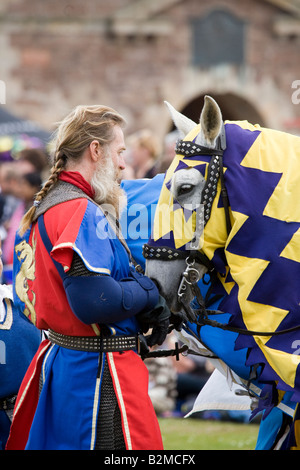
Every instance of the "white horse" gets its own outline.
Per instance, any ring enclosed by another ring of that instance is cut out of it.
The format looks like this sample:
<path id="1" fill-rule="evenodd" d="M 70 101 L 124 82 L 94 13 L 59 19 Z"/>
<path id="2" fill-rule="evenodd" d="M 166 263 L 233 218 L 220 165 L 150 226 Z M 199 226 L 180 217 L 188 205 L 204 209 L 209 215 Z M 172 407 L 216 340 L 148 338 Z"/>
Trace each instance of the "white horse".
<path id="1" fill-rule="evenodd" d="M 198 125 L 176 111 L 172 106 L 168 105 L 176 127 L 182 134 L 183 140 L 177 143 L 176 155 L 165 176 L 155 216 L 152 234 L 144 249 L 146 260 L 146 274 L 157 282 L 172 311 L 176 313 L 184 308 L 192 322 L 203 328 L 221 326 L 212 323 L 199 295 L 201 318 L 194 316 L 189 304 L 198 292 L 196 288 L 198 280 L 208 271 L 215 274 L 212 286 L 212 292 L 223 296 L 218 309 L 231 315 L 229 324 L 224 328 L 236 333 L 235 350 L 245 350 L 245 366 L 250 368 L 253 377 L 263 388 L 259 408 L 269 412 L 288 394 L 293 402 L 298 403 L 300 396 L 300 380 L 298 347 L 300 302 L 299 286 L 300 268 L 300 209 L 298 204 L 300 193 L 299 169 L 300 165 L 300 139 L 288 134 L 252 125 L 245 121 L 223 123 L 221 112 L 216 102 L 207 96 Z M 287 448 L 298 448 L 299 440 L 292 425 Z M 295 422 L 298 417 L 296 406 Z"/>

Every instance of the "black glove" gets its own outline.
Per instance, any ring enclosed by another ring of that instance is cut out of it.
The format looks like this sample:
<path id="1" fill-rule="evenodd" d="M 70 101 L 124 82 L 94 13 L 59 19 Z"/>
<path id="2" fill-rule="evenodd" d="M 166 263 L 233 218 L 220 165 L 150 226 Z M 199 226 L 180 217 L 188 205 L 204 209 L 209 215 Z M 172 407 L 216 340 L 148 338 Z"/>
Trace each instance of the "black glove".
<path id="1" fill-rule="evenodd" d="M 156 344 L 161 345 L 164 341 L 168 333 L 168 329 L 170 321 L 171 312 L 167 306 L 165 299 L 160 295 L 158 302 L 153 310 L 135 315 L 138 321 L 141 329 L 144 334 L 152 327 L 152 333 L 148 336 L 146 338 L 148 346 L 152 346 Z"/>
<path id="2" fill-rule="evenodd" d="M 157 326 L 153 327 L 152 331 L 150 335 L 146 336 L 146 340 L 149 347 L 151 347 L 155 345 L 162 345 L 168 333 L 169 327 L 169 320 L 165 320 L 161 322 Z"/>
<path id="3" fill-rule="evenodd" d="M 176 331 L 181 331 L 184 325 L 188 320 L 187 315 L 183 312 L 182 311 L 175 314 L 173 313 L 171 313 L 170 320 L 170 325 L 171 323 Z"/>

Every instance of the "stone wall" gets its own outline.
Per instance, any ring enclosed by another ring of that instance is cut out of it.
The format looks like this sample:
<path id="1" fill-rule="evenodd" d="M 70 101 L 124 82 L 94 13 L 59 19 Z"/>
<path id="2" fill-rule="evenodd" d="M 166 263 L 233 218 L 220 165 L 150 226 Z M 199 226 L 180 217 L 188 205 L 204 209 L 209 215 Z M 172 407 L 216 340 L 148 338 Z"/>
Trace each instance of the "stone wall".
<path id="1" fill-rule="evenodd" d="M 162 101 L 167 100 L 180 110 L 205 93 L 221 95 L 234 94 L 233 116 L 240 116 L 244 101 L 248 102 L 257 112 L 267 126 L 282 129 L 289 127 L 300 115 L 300 106 L 292 102 L 292 83 L 300 78 L 299 63 L 300 36 L 286 27 L 298 19 L 272 5 L 270 1 L 254 0 L 163 0 L 158 1 L 104 0 L 45 0 L 3 0 L 0 9 L 0 36 L 1 66 L 0 79 L 6 83 L 6 106 L 13 112 L 36 121 L 48 130 L 75 105 L 101 103 L 114 107 L 127 118 L 129 132 L 145 127 L 151 127 L 162 138 L 170 127 L 170 119 Z M 193 65 L 192 36 L 191 19 L 204 18 L 211 12 L 222 9 L 245 23 L 244 60 L 242 64 L 221 63 L 206 67 Z"/>

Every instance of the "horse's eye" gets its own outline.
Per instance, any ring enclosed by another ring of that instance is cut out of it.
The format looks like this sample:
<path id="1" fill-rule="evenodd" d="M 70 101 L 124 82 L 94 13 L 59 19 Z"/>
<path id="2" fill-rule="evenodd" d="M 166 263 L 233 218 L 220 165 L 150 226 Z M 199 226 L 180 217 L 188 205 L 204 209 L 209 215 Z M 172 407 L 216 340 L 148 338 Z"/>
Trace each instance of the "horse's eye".
<path id="1" fill-rule="evenodd" d="M 188 184 L 184 184 L 179 187 L 181 188 L 178 188 L 178 192 L 177 196 L 179 196 L 187 194 L 194 188 L 194 185 Z"/>

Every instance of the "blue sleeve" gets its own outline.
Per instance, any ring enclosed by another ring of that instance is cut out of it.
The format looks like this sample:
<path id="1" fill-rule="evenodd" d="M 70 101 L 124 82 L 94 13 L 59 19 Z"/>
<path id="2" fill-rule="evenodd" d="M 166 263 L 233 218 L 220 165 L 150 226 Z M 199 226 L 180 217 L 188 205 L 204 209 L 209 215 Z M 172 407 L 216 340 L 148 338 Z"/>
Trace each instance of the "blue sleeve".
<path id="1" fill-rule="evenodd" d="M 149 278 L 134 271 L 131 271 L 132 276 L 118 281 L 107 275 L 99 276 L 67 276 L 64 281 L 64 286 L 68 300 L 74 314 L 85 324 L 100 323 L 98 324 L 115 323 L 133 316 L 144 311 L 148 311 L 154 308 L 158 301 L 159 295 L 157 287 Z"/>
<path id="2" fill-rule="evenodd" d="M 94 204 L 90 202 L 88 204 L 78 232 L 77 237 L 72 247 L 75 252 L 80 256 L 89 271 L 112 275 L 114 263 L 114 255 L 112 246 L 113 242 L 117 237 L 115 233 L 101 209 Z"/>
<path id="3" fill-rule="evenodd" d="M 144 270 L 145 264 L 145 260 L 142 254 L 142 247 L 150 238 L 156 206 L 158 201 L 164 179 L 164 174 L 158 174 L 153 179 L 122 180 L 121 187 L 125 190 L 127 198 L 127 204 L 126 208 L 123 212 L 120 221 L 123 235 L 131 252 L 133 257 L 136 261 Z"/>

